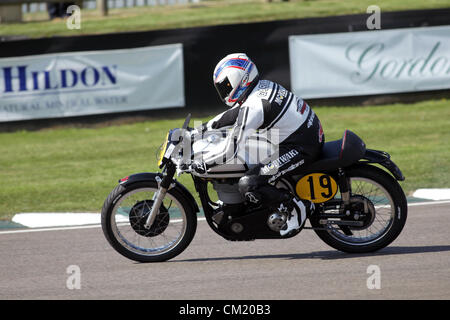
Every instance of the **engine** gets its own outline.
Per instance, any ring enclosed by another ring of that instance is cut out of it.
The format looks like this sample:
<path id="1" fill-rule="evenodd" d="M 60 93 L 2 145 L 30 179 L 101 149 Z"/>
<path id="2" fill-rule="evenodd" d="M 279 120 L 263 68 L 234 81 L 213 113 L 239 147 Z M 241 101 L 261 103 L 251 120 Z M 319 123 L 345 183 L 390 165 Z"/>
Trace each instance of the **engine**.
<path id="1" fill-rule="evenodd" d="M 238 185 L 236 181 L 236 183 L 222 183 L 217 181 L 213 181 L 213 187 L 216 192 L 217 192 L 219 200 L 223 202 L 225 204 L 236 204 L 243 203 L 245 200 L 242 196 L 238 189 Z"/>

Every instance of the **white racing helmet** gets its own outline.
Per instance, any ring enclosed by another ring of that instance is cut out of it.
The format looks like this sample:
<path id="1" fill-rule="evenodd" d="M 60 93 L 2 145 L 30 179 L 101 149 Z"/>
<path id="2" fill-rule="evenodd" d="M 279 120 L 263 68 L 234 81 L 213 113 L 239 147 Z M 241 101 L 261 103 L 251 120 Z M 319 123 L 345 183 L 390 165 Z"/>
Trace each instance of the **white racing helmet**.
<path id="1" fill-rule="evenodd" d="M 245 53 L 237 53 L 233 54 L 229 54 L 216 65 L 213 76 L 214 85 L 216 88 L 220 97 L 228 106 L 232 107 L 237 103 L 242 103 L 258 81 L 259 75 L 256 66 L 248 57 Z"/>

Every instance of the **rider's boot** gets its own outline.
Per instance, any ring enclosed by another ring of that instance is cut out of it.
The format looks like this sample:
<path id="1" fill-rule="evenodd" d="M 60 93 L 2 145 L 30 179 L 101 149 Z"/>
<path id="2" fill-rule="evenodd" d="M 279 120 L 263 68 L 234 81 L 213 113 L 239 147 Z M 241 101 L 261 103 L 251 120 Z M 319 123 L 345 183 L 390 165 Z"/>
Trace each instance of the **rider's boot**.
<path id="1" fill-rule="evenodd" d="M 280 235 L 283 236 L 288 235 L 295 232 L 301 228 L 307 217 L 308 217 L 313 213 L 315 209 L 315 204 L 307 200 L 300 200 L 291 195 L 291 199 L 289 201 L 281 203 L 278 211 L 286 213 L 288 216 L 287 220 L 285 224 L 280 231 Z M 297 208 L 301 210 L 297 213 Z"/>

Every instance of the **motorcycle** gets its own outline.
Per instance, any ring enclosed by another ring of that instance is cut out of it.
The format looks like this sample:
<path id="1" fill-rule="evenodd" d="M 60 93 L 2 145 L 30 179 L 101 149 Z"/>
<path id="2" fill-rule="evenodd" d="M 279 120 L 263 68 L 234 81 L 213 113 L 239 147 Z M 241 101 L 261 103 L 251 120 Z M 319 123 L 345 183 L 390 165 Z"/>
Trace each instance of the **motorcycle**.
<path id="1" fill-rule="evenodd" d="M 386 152 L 366 148 L 365 143 L 352 131 L 346 129 L 341 140 L 325 142 L 317 161 L 274 182 L 276 188 L 282 188 L 295 195 L 294 208 L 300 216 L 300 228 L 288 234 L 281 232 L 291 212 L 279 209 L 278 204 L 255 207 L 247 204 L 239 193 L 238 182 L 248 169 L 244 163 L 218 166 L 205 172 L 197 172 L 189 161 L 195 153 L 215 152 L 224 145 L 226 131 L 214 132 L 193 143 L 188 141 L 190 114 L 181 128 L 170 130 L 160 150 L 158 164 L 162 171 L 157 173 L 148 172 L 133 174 L 119 180 L 119 184 L 113 189 L 105 201 L 101 213 L 102 230 L 109 243 L 117 252 L 130 259 L 140 262 L 161 262 L 175 257 L 188 247 L 195 234 L 197 226 L 197 216 L 201 211 L 192 194 L 175 178 L 175 174 L 191 174 L 207 224 L 220 236 L 231 241 L 248 241 L 258 239 L 280 239 L 291 238 L 304 229 L 311 229 L 328 245 L 338 250 L 349 253 L 368 253 L 386 247 L 398 237 L 404 227 L 407 216 L 407 203 L 405 195 L 398 182 L 405 179 L 401 171 Z M 308 217 L 304 216 L 299 199 L 309 200 L 315 204 L 315 210 Z M 209 184 L 213 186 L 218 200 L 211 200 Z M 185 145 L 190 146 L 191 150 L 186 150 Z M 305 226 L 308 219 L 311 226 Z"/>

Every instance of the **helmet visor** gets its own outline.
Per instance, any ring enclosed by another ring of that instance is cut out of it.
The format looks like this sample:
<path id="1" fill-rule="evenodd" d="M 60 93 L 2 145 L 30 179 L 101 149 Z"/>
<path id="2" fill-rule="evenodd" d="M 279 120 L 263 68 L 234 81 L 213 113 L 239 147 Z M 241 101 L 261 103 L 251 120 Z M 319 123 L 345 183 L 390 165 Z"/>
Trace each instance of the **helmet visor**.
<path id="1" fill-rule="evenodd" d="M 224 101 L 225 101 L 226 97 L 230 94 L 233 89 L 228 77 L 226 77 L 220 82 L 218 82 L 214 83 L 215 86 L 221 99 Z"/>

